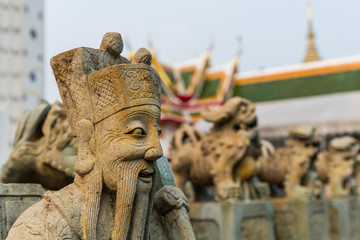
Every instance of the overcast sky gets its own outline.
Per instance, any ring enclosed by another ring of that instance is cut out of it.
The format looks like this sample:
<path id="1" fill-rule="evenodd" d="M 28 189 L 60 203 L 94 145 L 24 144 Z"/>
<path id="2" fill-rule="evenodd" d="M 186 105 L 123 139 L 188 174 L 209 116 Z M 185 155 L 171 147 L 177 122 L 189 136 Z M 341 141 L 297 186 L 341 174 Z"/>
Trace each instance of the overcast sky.
<path id="1" fill-rule="evenodd" d="M 219 65 L 228 61 L 234 56 L 238 46 L 236 39 L 241 34 L 244 45 L 244 50 L 240 60 L 240 71 L 246 71 L 281 66 L 299 63 L 303 59 L 306 49 L 307 24 L 306 19 L 306 0 L 225 0 L 221 1 L 203 0 L 183 0 L 179 1 L 163 0 L 132 1 L 112 0 L 45 0 L 45 98 L 51 102 L 60 99 L 54 78 L 49 65 L 49 61 L 52 56 L 67 50 L 82 46 L 98 48 L 103 34 L 110 31 L 119 32 L 124 36 L 128 37 L 133 48 L 147 47 L 147 37 L 151 33 L 154 46 L 157 51 L 159 60 L 163 62 L 173 63 L 183 61 L 194 57 L 204 52 L 210 44 L 211 38 L 215 39 L 215 47 L 212 52 L 211 65 Z M 316 34 L 316 43 L 320 56 L 324 59 L 329 59 L 356 55 L 360 55 L 360 0 L 313 0 L 314 29 Z M 127 56 L 125 44 L 124 56 Z"/>

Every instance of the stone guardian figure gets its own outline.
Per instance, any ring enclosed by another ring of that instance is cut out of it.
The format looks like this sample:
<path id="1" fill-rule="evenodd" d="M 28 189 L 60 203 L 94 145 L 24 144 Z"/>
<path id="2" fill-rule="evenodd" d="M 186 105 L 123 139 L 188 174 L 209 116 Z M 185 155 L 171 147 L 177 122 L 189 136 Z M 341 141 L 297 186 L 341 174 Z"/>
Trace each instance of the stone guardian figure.
<path id="1" fill-rule="evenodd" d="M 59 54 L 50 60 L 73 134 L 77 138 L 78 150 L 77 160 L 74 167 L 76 175 L 73 183 L 55 192 L 48 191 L 42 200 L 25 211 L 17 220 L 10 231 L 7 239 L 83 239 L 87 240 L 104 239 L 121 240 L 134 239 L 195 239 L 187 213 L 187 201 L 182 192 L 174 187 L 164 187 L 155 194 L 155 182 L 156 174 L 155 161 L 163 155 L 158 137 L 160 130 L 158 126 L 160 118 L 160 94 L 161 82 L 158 75 L 151 66 L 151 53 L 145 49 L 140 49 L 135 55 L 133 64 L 120 55 L 123 45 L 120 33 L 106 33 L 99 49 L 94 49 L 82 47 Z"/>

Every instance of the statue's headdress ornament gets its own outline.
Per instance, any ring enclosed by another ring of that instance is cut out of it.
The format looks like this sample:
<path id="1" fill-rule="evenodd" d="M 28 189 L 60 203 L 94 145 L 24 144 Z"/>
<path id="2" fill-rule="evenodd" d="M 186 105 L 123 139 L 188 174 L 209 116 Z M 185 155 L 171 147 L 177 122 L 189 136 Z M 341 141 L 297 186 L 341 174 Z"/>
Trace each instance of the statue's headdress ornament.
<path id="1" fill-rule="evenodd" d="M 315 127 L 308 125 L 300 125 L 289 129 L 289 133 L 291 137 L 305 142 L 314 143 L 318 143 L 320 138 L 319 133 Z"/>
<path id="2" fill-rule="evenodd" d="M 101 44 L 101 49 L 94 49 L 81 47 L 59 54 L 51 59 L 51 65 L 54 72 L 62 100 L 71 124 L 73 135 L 77 135 L 76 130 L 76 125 L 79 120 L 86 119 L 95 124 L 117 112 L 130 107 L 147 104 L 151 104 L 160 107 L 161 97 L 160 99 L 161 84 L 159 76 L 151 66 L 151 55 L 149 51 L 142 48 L 135 54 L 133 63 L 119 55 L 119 51 L 112 51 L 111 49 L 122 50 L 122 40 L 119 33 L 106 33 Z"/>

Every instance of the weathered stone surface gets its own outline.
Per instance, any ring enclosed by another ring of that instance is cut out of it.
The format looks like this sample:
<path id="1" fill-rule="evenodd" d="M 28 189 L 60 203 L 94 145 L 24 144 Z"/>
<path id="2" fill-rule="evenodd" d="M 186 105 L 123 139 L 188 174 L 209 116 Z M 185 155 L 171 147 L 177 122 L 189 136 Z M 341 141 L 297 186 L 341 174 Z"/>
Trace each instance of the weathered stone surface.
<path id="1" fill-rule="evenodd" d="M 186 198 L 182 192 L 175 187 L 169 186 L 165 186 L 158 191 L 155 195 L 154 206 L 154 212 L 152 217 L 151 232 L 151 239 L 164 240 L 175 240 L 180 239 L 187 240 L 191 240 L 195 239 L 195 237 L 188 215 L 189 206 Z"/>
<path id="2" fill-rule="evenodd" d="M 360 201 L 355 198 L 337 198 L 329 200 L 330 206 L 329 204 L 330 222 L 331 240 L 352 240 L 359 239 L 360 237 L 359 233 L 360 213 L 359 205 Z"/>
<path id="3" fill-rule="evenodd" d="M 191 222 L 197 240 L 220 240 L 220 229 L 219 225 L 216 220 L 209 220 L 205 219 L 201 220 L 193 219 Z"/>
<path id="4" fill-rule="evenodd" d="M 160 98 L 160 77 L 151 67 L 151 53 L 143 48 L 134 55 L 135 62 L 131 63 L 120 55 L 122 48 L 121 36 L 117 33 L 108 33 L 104 36 L 100 49 L 77 48 L 58 55 L 52 58 L 51 63 L 73 134 L 76 138 L 78 147 L 74 182 L 58 191 L 45 193 L 43 200 L 31 207 L 18 218 L 9 233 L 8 239 L 83 239 L 87 240 L 100 239 L 124 240 L 129 239 L 172 239 L 195 239 L 187 212 L 188 210 L 187 200 L 180 190 L 171 186 L 165 186 L 156 193 L 156 170 L 155 161 L 163 155 L 159 140 Z M 171 174 L 168 174 L 158 186 L 171 184 Z"/>
<path id="5" fill-rule="evenodd" d="M 259 172 L 260 179 L 267 181 L 278 189 L 277 195 L 284 196 L 288 199 L 297 200 L 308 200 L 314 198 L 320 191 L 317 186 L 317 177 L 313 166 L 313 162 L 319 150 L 319 132 L 314 128 L 307 125 L 302 125 L 289 129 L 290 138 L 285 141 L 285 146 L 276 150 L 277 151 L 266 155 L 262 155 L 259 159 L 261 168 Z"/>
<path id="6" fill-rule="evenodd" d="M 0 230 L 0 239 L 3 240 L 8 236 L 8 232 L 18 217 L 28 208 L 37 202 L 41 200 L 43 195 L 45 191 L 40 185 L 36 184 L 0 184 L 0 223 L 1 221 Z"/>
<path id="7" fill-rule="evenodd" d="M 57 190 L 73 182 L 73 179 L 75 175 L 74 166 L 76 160 L 77 148 L 76 140 L 72 135 L 70 126 L 64 110 L 61 103 L 57 102 L 51 105 L 44 101 L 40 101 L 36 107 L 30 111 L 26 111 L 18 125 L 15 137 L 14 148 L 8 160 L 2 169 L 0 178 L 2 183 L 38 183 L 48 189 Z"/>
<path id="8" fill-rule="evenodd" d="M 319 154 L 318 158 L 315 163 L 316 168 L 319 176 L 322 181 L 326 183 L 325 190 L 325 197 L 329 199 L 333 198 L 350 196 L 352 192 L 353 193 L 358 192 L 356 188 L 358 187 L 355 179 L 358 178 L 356 171 L 355 174 L 355 178 L 350 181 L 348 179 L 354 175 L 354 168 L 355 164 L 358 160 L 359 156 L 360 145 L 357 139 L 350 136 L 345 136 L 332 139 L 328 150 L 323 152 Z"/>
<path id="9" fill-rule="evenodd" d="M 264 202 L 254 201 L 252 202 L 229 202 L 217 203 L 211 202 L 205 203 L 192 203 L 190 206 L 190 217 L 196 237 L 199 240 L 203 239 L 220 240 L 224 239 L 229 240 L 274 240 L 273 209 L 271 202 Z"/>
<path id="10" fill-rule="evenodd" d="M 360 239 L 360 200 L 356 197 L 350 197 L 349 200 L 349 209 L 350 227 L 349 239 Z"/>
<path id="11" fill-rule="evenodd" d="M 158 173 L 159 173 L 156 177 L 156 189 L 158 190 L 165 186 L 175 186 L 175 181 L 174 176 L 169 163 L 165 156 L 162 156 L 161 158 L 157 160 L 155 166 L 157 174 Z"/>
<path id="12" fill-rule="evenodd" d="M 0 178 L 3 183 L 40 183 L 44 187 L 51 190 L 57 190 L 73 182 L 75 174 L 74 167 L 77 157 L 77 147 L 76 140 L 72 135 L 70 126 L 64 110 L 62 106 L 58 101 L 51 105 L 44 101 L 40 101 L 34 110 L 25 112 L 22 120 L 18 125 L 18 134 L 14 137 L 18 139 L 13 151 L 7 162 L 2 169 Z M 175 186 L 174 177 L 170 166 L 166 158 L 163 156 L 157 160 L 155 166 L 158 173 L 156 177 L 156 183 L 157 189 L 167 185 Z"/>
<path id="13" fill-rule="evenodd" d="M 274 207 L 274 216 L 276 239 L 281 240 L 330 240 L 328 202 L 326 201 L 291 201 L 284 199 L 277 199 L 273 201 Z"/>
<path id="14" fill-rule="evenodd" d="M 183 125 L 175 132 L 170 145 L 171 166 L 174 172 L 177 187 L 184 190 L 186 181 L 190 180 L 196 189 L 198 195 L 196 200 L 200 199 L 198 188 L 211 185 L 215 185 L 215 195 L 217 200 L 224 201 L 231 199 L 239 200 L 264 198 L 268 195 L 269 191 L 267 184 L 261 183 L 256 177 L 257 172 L 259 167 L 256 160 L 261 153 L 261 142 L 259 138 L 257 127 L 257 118 L 255 112 L 255 106 L 251 101 L 237 97 L 229 100 L 220 109 L 204 109 L 202 112 L 203 118 L 213 124 L 209 136 L 188 125 Z"/>

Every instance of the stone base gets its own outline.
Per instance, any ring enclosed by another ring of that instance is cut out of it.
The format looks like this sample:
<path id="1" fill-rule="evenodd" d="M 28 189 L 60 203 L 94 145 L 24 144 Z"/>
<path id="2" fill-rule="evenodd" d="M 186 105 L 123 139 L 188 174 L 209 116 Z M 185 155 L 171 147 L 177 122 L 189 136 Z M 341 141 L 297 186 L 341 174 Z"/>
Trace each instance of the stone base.
<path id="1" fill-rule="evenodd" d="M 20 215 L 29 207 L 42 199 L 42 195 L 45 193 L 45 189 L 44 189 L 38 184 L 0 184 L 0 223 L 1 221 L 0 230 L 0 239 L 5 240 L 9 231 L 13 224 Z"/>
<path id="2" fill-rule="evenodd" d="M 274 240 L 273 211 L 273 207 L 271 202 L 260 202 L 259 201 L 246 203 L 242 202 L 228 203 L 218 203 L 214 202 L 202 203 L 194 203 L 190 204 L 190 218 L 197 240 L 260 240 Z"/>
<path id="3" fill-rule="evenodd" d="M 350 239 L 353 240 L 357 239 L 356 240 L 360 239 L 360 199 L 359 199 L 356 197 L 353 197 L 349 198 L 349 209 L 350 207 L 349 215 L 351 227 L 350 228 Z"/>
<path id="4" fill-rule="evenodd" d="M 360 225 L 360 201 L 355 198 L 337 198 L 329 201 L 330 203 L 329 209 L 330 217 L 330 224 L 331 240 L 355 240 L 360 239 L 359 227 Z"/>
<path id="5" fill-rule="evenodd" d="M 277 240 L 330 240 L 329 229 L 329 222 L 328 201 L 290 201 L 283 199 L 277 199 L 273 201 L 274 207 L 275 233 Z"/>

